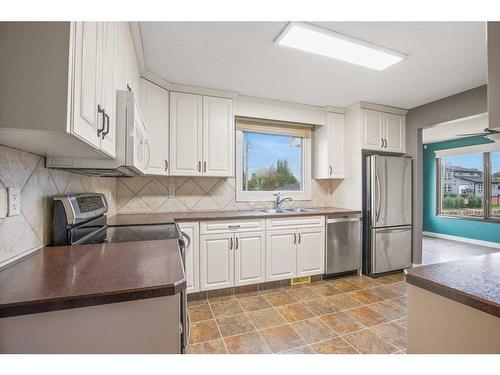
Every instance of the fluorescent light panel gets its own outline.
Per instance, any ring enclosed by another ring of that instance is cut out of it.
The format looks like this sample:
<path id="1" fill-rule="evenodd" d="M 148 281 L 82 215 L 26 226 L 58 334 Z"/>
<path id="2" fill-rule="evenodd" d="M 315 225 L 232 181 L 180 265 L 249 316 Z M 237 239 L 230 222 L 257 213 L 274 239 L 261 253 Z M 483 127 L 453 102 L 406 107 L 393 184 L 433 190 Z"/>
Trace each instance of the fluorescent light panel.
<path id="1" fill-rule="evenodd" d="M 382 70 L 404 59 L 406 55 L 370 43 L 309 24 L 291 22 L 276 39 L 277 44 L 328 57 L 377 70 Z"/>

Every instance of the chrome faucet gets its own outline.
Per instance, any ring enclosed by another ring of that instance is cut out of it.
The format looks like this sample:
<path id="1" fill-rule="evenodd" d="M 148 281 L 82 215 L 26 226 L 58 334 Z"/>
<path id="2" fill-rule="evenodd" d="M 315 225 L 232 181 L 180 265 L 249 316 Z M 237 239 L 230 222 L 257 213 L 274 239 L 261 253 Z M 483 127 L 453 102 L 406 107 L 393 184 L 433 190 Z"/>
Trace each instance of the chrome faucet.
<path id="1" fill-rule="evenodd" d="M 282 193 L 275 193 L 274 196 L 276 196 L 275 207 L 276 210 L 281 210 L 282 208 L 282 204 L 286 201 L 292 201 L 294 200 L 290 197 L 283 197 L 282 199 Z"/>

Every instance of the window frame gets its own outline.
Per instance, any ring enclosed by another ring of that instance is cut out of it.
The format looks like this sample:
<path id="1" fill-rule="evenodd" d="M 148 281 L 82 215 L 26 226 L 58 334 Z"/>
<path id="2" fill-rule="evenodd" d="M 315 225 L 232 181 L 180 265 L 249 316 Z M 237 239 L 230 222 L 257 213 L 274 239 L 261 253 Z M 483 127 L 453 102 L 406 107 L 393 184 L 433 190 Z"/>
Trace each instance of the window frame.
<path id="1" fill-rule="evenodd" d="M 435 216 L 449 219 L 468 220 L 476 221 L 493 222 L 497 223 L 500 222 L 500 217 L 494 217 L 490 215 L 491 201 L 491 159 L 490 157 L 491 151 L 481 153 L 483 156 L 483 214 L 481 217 L 465 216 L 450 215 L 442 213 L 442 209 L 441 188 L 442 190 L 441 161 L 442 157 L 436 157 L 436 174 L 435 172 L 436 180 L 436 205 Z"/>
<path id="2" fill-rule="evenodd" d="M 276 193 L 282 193 L 284 196 L 292 198 L 294 200 L 311 200 L 311 162 L 312 158 L 311 149 L 311 138 L 302 137 L 302 182 L 303 190 L 299 191 L 280 190 L 270 191 L 243 191 L 243 135 L 244 131 L 237 129 L 236 132 L 236 201 L 243 202 L 270 201 L 276 201 Z M 262 131 L 265 134 L 274 134 L 274 133 Z"/>

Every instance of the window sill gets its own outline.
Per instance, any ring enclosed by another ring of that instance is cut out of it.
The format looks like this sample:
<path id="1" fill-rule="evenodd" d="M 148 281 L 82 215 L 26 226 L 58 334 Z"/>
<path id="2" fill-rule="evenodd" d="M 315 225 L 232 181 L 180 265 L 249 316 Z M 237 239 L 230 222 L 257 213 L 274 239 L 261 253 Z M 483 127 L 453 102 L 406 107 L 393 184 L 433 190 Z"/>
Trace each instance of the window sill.
<path id="1" fill-rule="evenodd" d="M 491 218 L 477 217 L 461 216 L 457 216 L 440 214 L 436 214 L 435 217 L 445 219 L 459 220 L 463 220 L 481 222 L 487 222 L 500 223 L 500 218 Z"/>

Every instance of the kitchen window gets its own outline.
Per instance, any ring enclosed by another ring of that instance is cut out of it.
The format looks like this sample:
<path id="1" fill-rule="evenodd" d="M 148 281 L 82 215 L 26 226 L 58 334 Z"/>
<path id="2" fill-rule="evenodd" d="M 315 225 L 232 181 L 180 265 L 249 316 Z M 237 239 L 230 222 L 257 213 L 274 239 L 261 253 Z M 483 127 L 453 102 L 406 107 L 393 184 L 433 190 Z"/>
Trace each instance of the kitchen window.
<path id="1" fill-rule="evenodd" d="M 270 201 L 275 200 L 275 193 L 281 193 L 296 200 L 310 200 L 310 184 L 311 174 L 310 169 L 311 151 L 311 127 L 306 125 L 285 123 L 245 118 L 237 118 L 236 125 L 237 148 L 236 155 L 237 192 L 236 197 L 238 201 Z"/>
<path id="2" fill-rule="evenodd" d="M 436 170 L 437 192 L 436 196 L 437 202 L 436 209 L 437 215 L 480 220 L 500 220 L 500 151 L 483 152 L 491 149 L 495 150 L 499 146 L 494 144 L 465 147 L 461 149 L 442 150 L 436 152 Z M 476 150 L 481 152 L 470 152 Z"/>

